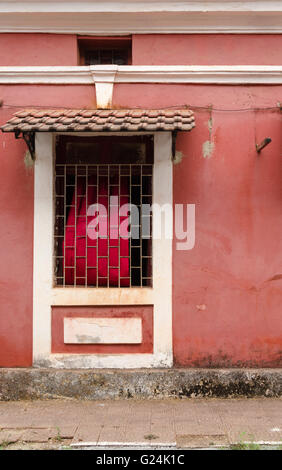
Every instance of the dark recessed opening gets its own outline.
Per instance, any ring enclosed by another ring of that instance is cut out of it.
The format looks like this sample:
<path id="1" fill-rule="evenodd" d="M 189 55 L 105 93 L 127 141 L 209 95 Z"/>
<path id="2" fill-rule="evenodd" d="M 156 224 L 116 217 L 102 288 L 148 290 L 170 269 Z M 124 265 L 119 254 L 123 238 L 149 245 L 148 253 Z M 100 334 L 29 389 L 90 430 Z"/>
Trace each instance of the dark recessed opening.
<path id="1" fill-rule="evenodd" d="M 126 36 L 122 37 L 78 37 L 79 65 L 101 65 L 105 64 L 128 65 L 132 64 L 132 43 L 131 36 Z"/>

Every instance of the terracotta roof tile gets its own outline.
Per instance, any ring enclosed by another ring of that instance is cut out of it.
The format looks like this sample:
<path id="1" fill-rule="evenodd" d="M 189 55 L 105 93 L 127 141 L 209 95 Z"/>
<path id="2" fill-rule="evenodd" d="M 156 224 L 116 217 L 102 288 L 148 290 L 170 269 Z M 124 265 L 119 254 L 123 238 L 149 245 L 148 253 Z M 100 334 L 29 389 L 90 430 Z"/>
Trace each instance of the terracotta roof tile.
<path id="1" fill-rule="evenodd" d="M 175 130 L 180 131 L 189 131 L 195 126 L 195 122 L 193 112 L 188 109 L 175 109 L 121 109 L 115 110 L 109 109 L 101 110 L 49 109 L 23 109 L 18 112 L 4 125 L 0 128 L 4 132 L 9 132 L 20 131 L 47 132 L 52 131 L 57 132 L 80 131 L 99 131 L 103 132 L 108 131 L 116 132 L 121 131 L 171 131 Z"/>

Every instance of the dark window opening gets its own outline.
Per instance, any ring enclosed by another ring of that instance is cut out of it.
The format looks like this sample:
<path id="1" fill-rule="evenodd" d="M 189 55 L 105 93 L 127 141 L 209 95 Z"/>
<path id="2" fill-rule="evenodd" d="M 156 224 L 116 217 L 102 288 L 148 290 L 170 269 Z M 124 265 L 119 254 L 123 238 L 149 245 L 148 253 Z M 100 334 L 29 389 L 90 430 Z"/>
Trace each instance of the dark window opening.
<path id="1" fill-rule="evenodd" d="M 149 135 L 132 138 L 102 138 L 86 138 L 59 136 L 56 143 L 55 180 L 55 229 L 54 246 L 55 282 L 56 286 L 123 287 L 143 287 L 152 286 L 152 212 L 143 211 L 143 204 L 152 205 L 153 151 L 153 140 Z M 126 212 L 131 203 L 138 211 L 137 219 L 132 212 Z M 96 203 L 101 204 L 103 211 L 96 212 Z M 131 237 L 126 236 L 129 230 Z M 98 237 L 96 231 L 99 226 Z"/>
<path id="2" fill-rule="evenodd" d="M 125 36 L 127 37 L 79 37 L 78 40 L 79 62 L 80 65 L 99 65 L 106 64 L 127 65 L 132 63 L 132 46 L 131 37 Z"/>

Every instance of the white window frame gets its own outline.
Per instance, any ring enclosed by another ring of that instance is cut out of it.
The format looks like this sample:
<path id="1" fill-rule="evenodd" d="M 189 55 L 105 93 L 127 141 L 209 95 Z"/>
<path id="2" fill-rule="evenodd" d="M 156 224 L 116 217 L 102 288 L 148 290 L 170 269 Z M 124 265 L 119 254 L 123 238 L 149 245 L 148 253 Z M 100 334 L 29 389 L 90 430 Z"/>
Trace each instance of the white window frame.
<path id="1" fill-rule="evenodd" d="M 129 368 L 152 367 L 171 367 L 173 362 L 172 344 L 172 226 L 170 226 L 170 237 L 153 240 L 153 287 L 137 288 L 91 288 L 53 287 L 54 212 L 53 191 L 55 139 L 55 133 L 35 133 L 35 150 L 36 156 L 34 168 L 34 253 L 33 286 L 34 290 L 33 299 L 33 365 L 37 367 L 76 368 Z M 104 305 L 118 306 L 129 305 L 153 305 L 153 353 L 99 354 L 51 354 L 51 306 L 102 306 Z M 172 140 L 170 132 L 154 132 L 154 141 L 153 203 L 172 205 L 172 170 L 171 147 Z M 101 136 L 99 133 L 80 134 L 83 135 Z M 116 133 L 113 135 L 129 135 L 122 133 Z M 140 135 L 145 133 L 136 133 L 130 135 Z"/>

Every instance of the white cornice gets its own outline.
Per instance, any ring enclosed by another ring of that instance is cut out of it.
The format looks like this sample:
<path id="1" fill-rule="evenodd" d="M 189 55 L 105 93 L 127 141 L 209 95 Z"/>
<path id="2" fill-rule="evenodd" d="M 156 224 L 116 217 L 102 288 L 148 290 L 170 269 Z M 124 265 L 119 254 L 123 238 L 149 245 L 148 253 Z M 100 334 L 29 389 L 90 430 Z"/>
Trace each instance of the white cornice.
<path id="1" fill-rule="evenodd" d="M 188 1 L 184 0 L 173 1 L 169 0 L 105 0 L 102 2 L 99 0 L 51 0 L 46 1 L 36 0 L 21 1 L 13 0 L 1 1 L 0 8 L 0 12 L 18 13 L 31 12 L 29 13 L 40 12 L 135 12 L 157 11 L 160 12 L 196 11 L 200 12 L 223 11 L 235 12 L 240 11 L 256 11 L 254 12 L 262 11 L 266 12 L 273 11 L 282 11 L 281 0 L 251 0 L 247 1 L 225 0 L 192 0 Z"/>
<path id="2" fill-rule="evenodd" d="M 37 32 L 111 35 L 112 34 L 179 33 L 282 33 L 282 0 L 265 1 L 261 0 L 245 1 L 215 0 L 197 1 L 145 0 L 141 1 L 135 0 L 75 1 L 70 0 L 46 1 L 21 1 L 7 0 L 0 3 L 0 32 Z"/>
<path id="3" fill-rule="evenodd" d="M 155 11 L 236 11 L 272 11 L 281 10 L 281 0 L 249 0 L 245 1 L 233 0 L 180 0 L 176 1 L 166 0 L 102 0 L 80 0 L 47 0 L 49 1 L 35 0 L 22 1 L 14 0 L 1 1 L 0 8 L 0 12 L 56 12 L 60 11 L 67 12 L 71 11 L 76 12 L 86 11 L 89 12 L 109 12 L 128 11 L 132 12 Z"/>
<path id="4" fill-rule="evenodd" d="M 60 67 L 56 66 L 12 67 L 0 67 L 0 84 L 83 84 L 104 83 L 200 83 L 223 84 L 282 84 L 282 66 L 244 66 L 237 65 L 235 66 L 68 66 Z"/>
<path id="5" fill-rule="evenodd" d="M 115 81 L 115 77 L 118 71 L 118 65 L 94 65 L 90 66 L 86 66 L 85 68 L 89 70 L 92 75 L 94 82 L 96 83 L 100 82 L 105 83 L 112 83 Z M 79 68 L 81 67 L 76 67 Z"/>

